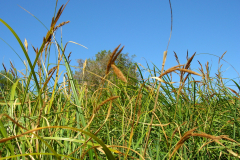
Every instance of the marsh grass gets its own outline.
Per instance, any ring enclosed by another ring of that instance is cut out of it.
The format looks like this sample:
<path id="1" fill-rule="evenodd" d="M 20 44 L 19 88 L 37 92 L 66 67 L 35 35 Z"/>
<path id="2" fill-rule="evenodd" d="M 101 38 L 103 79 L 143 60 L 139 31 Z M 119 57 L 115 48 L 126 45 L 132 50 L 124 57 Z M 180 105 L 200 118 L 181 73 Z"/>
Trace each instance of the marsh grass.
<path id="1" fill-rule="evenodd" d="M 0 20 L 12 33 L 21 46 L 27 60 L 24 64 L 26 68 L 26 74 L 17 70 L 11 62 L 12 75 L 19 73 L 23 76 L 11 82 L 10 90 L 1 90 L 3 98 L 0 103 L 0 159 L 119 159 L 228 159 L 237 159 L 239 151 L 240 132 L 239 123 L 239 96 L 238 92 L 226 86 L 221 75 L 221 69 L 217 71 L 216 77 L 210 77 L 209 62 L 204 66 L 199 62 L 199 72 L 191 70 L 191 64 L 195 56 L 195 52 L 185 64 L 181 64 L 176 53 L 175 54 L 177 65 L 168 69 L 164 68 L 167 56 L 167 49 L 164 53 L 161 71 L 153 63 L 153 69 L 148 67 L 149 77 L 143 80 L 143 70 L 137 65 L 142 80 L 135 80 L 139 83 L 134 84 L 128 83 L 126 76 L 113 64 L 124 48 L 119 49 L 120 45 L 113 51 L 106 67 L 106 73 L 97 89 L 93 90 L 87 84 L 78 84 L 73 78 L 72 70 L 69 64 L 71 56 L 66 57 L 65 49 L 68 45 L 59 44 L 54 35 L 58 28 L 63 26 L 70 22 L 63 22 L 58 25 L 56 24 L 66 5 L 62 5 L 53 18 L 50 28 L 44 39 L 40 49 L 33 47 L 36 57 L 33 64 L 30 60 L 27 40 L 23 43 L 11 27 L 4 20 Z M 50 47 L 56 47 L 58 52 L 56 63 L 49 63 Z M 109 72 L 114 72 L 120 80 L 114 84 L 109 80 Z M 179 83 L 174 83 L 171 77 L 172 74 L 179 74 Z M 59 65 L 63 65 L 67 68 L 65 73 L 60 72 Z M 61 74 L 64 74 L 62 82 L 59 82 Z M 239 89 L 239 84 L 233 81 Z M 201 80 L 195 80 L 196 76 Z M 219 60 L 223 59 L 224 53 Z M 83 69 L 85 71 L 96 74 Z"/>

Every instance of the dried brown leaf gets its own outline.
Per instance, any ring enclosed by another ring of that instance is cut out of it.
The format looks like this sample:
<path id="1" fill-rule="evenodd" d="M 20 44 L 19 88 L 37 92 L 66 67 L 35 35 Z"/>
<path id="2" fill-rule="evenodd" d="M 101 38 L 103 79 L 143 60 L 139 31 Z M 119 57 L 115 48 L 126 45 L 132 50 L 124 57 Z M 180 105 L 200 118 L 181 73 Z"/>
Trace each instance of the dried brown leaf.
<path id="1" fill-rule="evenodd" d="M 171 158 L 176 151 L 180 148 L 187 139 L 189 139 L 192 134 L 197 128 L 197 127 L 194 128 L 186 132 L 184 135 L 179 141 L 176 145 L 174 149 L 169 158 L 170 160 Z"/>
<path id="2" fill-rule="evenodd" d="M 228 87 L 227 88 L 237 95 L 238 96 L 240 95 L 234 90 Z"/>
<path id="3" fill-rule="evenodd" d="M 96 109 L 95 109 L 94 113 L 96 113 L 102 105 L 103 105 L 108 102 L 117 98 L 119 98 L 119 96 L 114 96 L 112 97 L 111 97 L 105 100 L 101 103 L 100 103 Z"/>
<path id="4" fill-rule="evenodd" d="M 203 76 L 191 70 L 179 68 L 171 68 L 173 69 L 169 69 L 167 70 L 158 77 L 160 78 L 167 74 L 176 70 L 187 72 L 191 74 L 198 75 L 199 76 Z"/>

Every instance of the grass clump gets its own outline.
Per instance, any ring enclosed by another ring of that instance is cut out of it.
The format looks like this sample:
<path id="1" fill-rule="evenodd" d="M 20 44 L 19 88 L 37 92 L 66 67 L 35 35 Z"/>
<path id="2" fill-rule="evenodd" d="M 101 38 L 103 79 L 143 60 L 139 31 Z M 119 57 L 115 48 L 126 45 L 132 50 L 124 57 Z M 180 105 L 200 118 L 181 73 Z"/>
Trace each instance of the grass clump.
<path id="1" fill-rule="evenodd" d="M 233 159 L 238 158 L 240 137 L 239 122 L 239 93 L 225 85 L 219 69 L 215 77 L 210 77 L 209 64 L 207 63 L 204 68 L 200 62 L 199 72 L 191 70 L 191 64 L 196 54 L 188 58 L 185 64 L 180 64 L 176 52 L 175 55 L 178 65 L 164 70 L 167 54 L 165 50 L 161 71 L 154 64 L 152 69 L 146 68 L 149 73 L 149 78 L 143 79 L 143 70 L 137 65 L 141 79 L 136 79 L 136 83 L 128 83 L 126 76 L 113 64 L 124 49 L 119 46 L 112 52 L 106 68 L 105 76 L 101 77 L 101 83 L 93 90 L 90 85 L 77 83 L 73 78 L 72 70 L 65 52 L 66 45 L 59 44 L 54 36 L 57 29 L 69 22 L 64 22 L 57 25 L 58 20 L 67 5 L 63 5 L 53 18 L 50 28 L 44 39 L 40 49 L 33 47 L 36 57 L 33 63 L 29 60 L 27 40 L 23 43 L 11 27 L 4 20 L 0 20 L 12 33 L 21 46 L 27 60 L 26 67 L 26 74 L 19 71 L 24 77 L 11 80 L 10 90 L 1 89 L 3 99 L 0 103 L 1 108 L 0 123 L 0 159 L 119 159 Z M 56 64 L 49 63 L 50 48 L 56 46 L 58 53 Z M 114 72 L 120 80 L 113 83 L 109 80 L 109 72 Z M 59 68 L 62 64 L 67 68 L 61 83 L 59 79 L 61 74 Z M 172 79 L 172 73 L 178 73 L 180 85 L 175 84 Z M 197 75 L 200 80 L 195 80 Z M 239 90 L 239 85 L 234 81 Z M 12 70 L 16 70 L 12 64 Z M 34 70 L 38 65 L 38 71 Z M 15 72 L 11 72 L 14 77 Z"/>

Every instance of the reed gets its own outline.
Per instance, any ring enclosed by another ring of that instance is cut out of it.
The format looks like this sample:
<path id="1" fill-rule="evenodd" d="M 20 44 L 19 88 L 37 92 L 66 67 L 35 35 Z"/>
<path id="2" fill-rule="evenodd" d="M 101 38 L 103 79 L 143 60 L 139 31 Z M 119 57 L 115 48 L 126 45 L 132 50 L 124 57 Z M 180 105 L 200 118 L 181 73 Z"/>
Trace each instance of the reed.
<path id="1" fill-rule="evenodd" d="M 139 68 L 144 65 L 136 65 L 141 78 L 144 71 L 149 71 L 149 77 L 134 80 L 138 83 L 128 83 L 126 76 L 114 63 L 122 51 L 124 47 L 117 46 L 113 51 L 106 66 L 106 71 L 104 77 L 87 70 L 85 60 L 83 72 L 89 72 L 101 78 L 102 82 L 97 87 L 84 84 L 78 84 L 73 78 L 72 68 L 70 66 L 70 52 L 67 57 L 65 51 L 68 43 L 64 45 L 58 42 L 54 36 L 58 28 L 70 22 L 57 23 L 66 5 L 62 5 L 53 18 L 50 28 L 39 48 L 31 46 L 37 57 L 31 62 L 28 56 L 30 52 L 27 40 L 23 43 L 12 28 L 4 20 L 0 20 L 11 32 L 19 43 L 27 60 L 25 73 L 19 70 L 11 62 L 11 69 L 7 70 L 3 63 L 3 66 L 7 74 L 2 74 L 10 83 L 7 90 L 1 89 L 0 112 L 0 159 L 107 159 L 211 159 L 240 159 L 239 152 L 240 133 L 239 104 L 239 91 L 229 87 L 224 83 L 224 77 L 221 76 L 221 66 L 214 77 L 210 77 L 209 63 L 203 64 L 199 62 L 199 71 L 193 71 L 190 67 L 197 57 L 195 52 L 189 59 L 187 51 L 187 60 L 184 64 L 179 61 L 177 54 L 174 52 L 177 63 L 178 64 L 165 70 L 166 61 L 168 50 L 164 51 L 162 69 L 153 64 L 153 68 Z M 54 44 L 59 51 L 55 62 L 50 62 L 50 49 Z M 112 82 L 109 72 L 114 72 L 121 81 Z M 179 74 L 179 85 L 172 81 L 171 74 Z M 66 69 L 65 73 L 59 69 L 59 65 L 64 65 Z M 240 90 L 239 84 L 233 80 L 236 88 Z M 219 66 L 221 61 L 226 52 L 219 59 Z M 63 73 L 63 79 L 61 83 L 59 78 Z M 201 80 L 194 80 L 197 76 Z M 76 42 L 68 42 L 77 44 Z"/>

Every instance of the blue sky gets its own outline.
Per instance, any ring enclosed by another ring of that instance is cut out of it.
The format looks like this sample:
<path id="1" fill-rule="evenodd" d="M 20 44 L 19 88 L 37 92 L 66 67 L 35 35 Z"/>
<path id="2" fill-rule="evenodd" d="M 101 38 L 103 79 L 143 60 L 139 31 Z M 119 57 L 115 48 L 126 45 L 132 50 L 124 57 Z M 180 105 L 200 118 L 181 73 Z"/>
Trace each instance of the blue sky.
<path id="1" fill-rule="evenodd" d="M 120 44 L 125 45 L 123 52 L 138 56 L 133 60 L 147 67 L 144 57 L 149 64 L 153 63 L 160 68 L 162 63 L 163 51 L 166 49 L 170 33 L 170 27 L 171 21 L 169 4 L 168 0 L 104 0 L 70 0 L 61 17 L 58 22 L 69 20 L 71 22 L 62 28 L 63 42 L 74 41 L 87 47 L 87 49 L 74 44 L 69 44 L 67 48 L 66 53 L 72 52 L 71 58 L 72 60 L 71 65 L 77 65 L 76 59 L 80 59 L 93 58 L 96 53 L 102 50 L 112 50 Z M 172 0 L 173 18 L 173 28 L 171 41 L 168 50 L 168 54 L 165 69 L 177 65 L 173 52 L 176 52 L 182 64 L 186 63 L 186 53 L 188 49 L 190 57 L 195 51 L 197 54 L 192 63 L 192 68 L 195 72 L 199 68 L 198 59 L 203 65 L 208 61 L 212 65 L 211 72 L 213 76 L 217 72 L 218 64 L 218 58 L 209 54 L 220 56 L 227 51 L 223 59 L 232 64 L 239 73 L 240 71 L 240 29 L 240 0 L 228 0 Z M 33 14 L 49 28 L 54 11 L 56 0 L 44 0 L 38 1 L 28 0 L 22 1 L 16 0 L 0 1 L 0 18 L 9 24 L 16 32 L 22 41 L 26 38 L 29 44 L 29 54 L 33 62 L 35 54 L 30 45 L 39 48 L 43 38 L 46 34 L 47 30 L 43 25 L 32 16 L 18 6 L 18 4 Z M 0 39 L 0 53 L 1 63 L 4 63 L 9 70 L 10 66 L 9 61 L 10 59 L 18 70 L 23 70 L 24 66 L 12 49 Z M 24 54 L 16 40 L 9 30 L 1 23 L 0 26 L 0 37 L 4 40 L 25 60 Z M 228 63 L 221 61 L 223 65 L 222 69 L 224 78 L 237 78 L 238 74 L 234 70 Z M 58 0 L 58 8 L 67 2 L 67 0 Z M 55 62 L 55 53 L 52 54 L 52 62 Z M 58 29 L 57 38 L 61 34 Z M 0 70 L 4 69 L 1 64 Z"/>

